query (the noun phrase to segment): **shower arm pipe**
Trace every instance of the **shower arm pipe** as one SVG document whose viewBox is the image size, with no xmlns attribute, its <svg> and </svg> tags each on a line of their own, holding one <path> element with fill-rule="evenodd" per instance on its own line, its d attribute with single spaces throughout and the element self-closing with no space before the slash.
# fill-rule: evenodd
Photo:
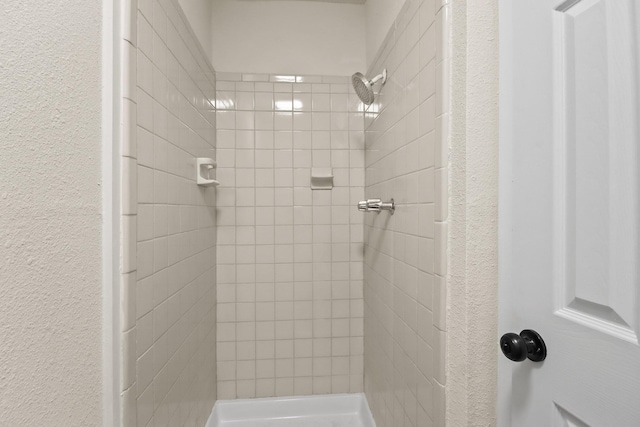
<svg viewBox="0 0 640 427">
<path fill-rule="evenodd" d="M 382 80 L 382 84 L 385 84 L 387 79 L 387 69 L 385 68 L 381 74 L 379 74 L 373 78 L 370 82 L 371 85 L 373 85 L 377 83 L 378 81 Z"/>
</svg>

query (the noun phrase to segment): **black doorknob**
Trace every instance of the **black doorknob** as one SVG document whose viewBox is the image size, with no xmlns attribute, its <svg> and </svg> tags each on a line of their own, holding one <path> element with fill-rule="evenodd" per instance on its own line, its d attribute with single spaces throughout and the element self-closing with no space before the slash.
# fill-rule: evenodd
<svg viewBox="0 0 640 427">
<path fill-rule="evenodd" d="M 504 355 L 511 360 L 518 362 L 524 361 L 527 358 L 534 362 L 540 362 L 545 360 L 547 353 L 546 346 L 541 336 L 536 332 L 532 330 L 523 330 L 519 335 L 514 333 L 507 333 L 502 336 L 500 340 L 500 346 Z"/>
</svg>

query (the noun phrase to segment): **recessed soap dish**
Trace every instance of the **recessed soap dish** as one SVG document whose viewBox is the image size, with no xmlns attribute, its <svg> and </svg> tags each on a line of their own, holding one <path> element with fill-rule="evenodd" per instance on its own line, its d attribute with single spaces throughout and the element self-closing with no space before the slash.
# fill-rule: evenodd
<svg viewBox="0 0 640 427">
<path fill-rule="evenodd" d="M 310 185 L 312 190 L 331 190 L 333 187 L 333 181 L 334 177 L 333 175 L 332 168 L 327 167 L 325 168 L 312 168 L 311 171 Z"/>
</svg>

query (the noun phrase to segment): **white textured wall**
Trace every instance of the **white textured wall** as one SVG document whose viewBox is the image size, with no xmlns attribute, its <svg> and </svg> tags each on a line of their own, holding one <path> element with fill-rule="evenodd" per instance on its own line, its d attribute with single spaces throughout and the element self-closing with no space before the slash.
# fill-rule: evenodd
<svg viewBox="0 0 640 427">
<path fill-rule="evenodd" d="M 352 75 L 356 70 L 365 70 L 365 22 L 363 5 L 304 1 L 259 1 L 215 0 L 213 4 L 213 33 L 212 52 L 213 64 L 217 71 L 265 73 L 279 73 L 303 75 Z"/>
<path fill-rule="evenodd" d="M 179 3 L 185 15 L 189 21 L 191 27 L 198 40 L 202 46 L 209 60 L 211 60 L 212 48 L 212 34 L 213 30 L 212 25 L 212 13 L 214 0 L 179 0 Z"/>
<path fill-rule="evenodd" d="M 449 288 L 448 341 L 447 426 L 495 426 L 496 422 L 498 336 L 497 331 L 497 295 L 498 155 L 498 0 L 453 1 L 453 33 L 452 102 L 453 108 L 451 166 L 451 234 L 450 239 L 451 261 L 451 284 Z"/>
<path fill-rule="evenodd" d="M 101 2 L 96 0 L 67 2 L 34 2 L 19 0 L 5 0 L 0 11 L 0 172 L 0 424 L 8 426 L 101 426 L 101 321 L 101 219 L 100 215 L 101 97 Z"/>
<path fill-rule="evenodd" d="M 371 65 L 378 51 L 400 11 L 406 0 L 367 0 L 365 4 L 366 28 L 366 58 L 367 68 Z"/>
</svg>

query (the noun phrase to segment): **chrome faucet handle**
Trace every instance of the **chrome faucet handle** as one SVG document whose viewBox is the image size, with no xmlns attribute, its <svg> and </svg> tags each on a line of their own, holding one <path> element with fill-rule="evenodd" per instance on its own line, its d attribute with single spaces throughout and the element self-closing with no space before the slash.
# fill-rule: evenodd
<svg viewBox="0 0 640 427">
<path fill-rule="evenodd" d="M 376 212 L 380 212 L 382 209 L 382 203 L 381 199 L 368 199 L 367 202 L 367 207 L 368 211 Z"/>
<path fill-rule="evenodd" d="M 376 212 L 378 213 L 384 210 L 388 210 L 392 216 L 396 208 L 395 207 L 394 198 L 389 202 L 382 202 L 381 199 L 369 199 L 364 201 L 359 201 L 357 206 L 359 211 L 364 212 Z"/>
</svg>

